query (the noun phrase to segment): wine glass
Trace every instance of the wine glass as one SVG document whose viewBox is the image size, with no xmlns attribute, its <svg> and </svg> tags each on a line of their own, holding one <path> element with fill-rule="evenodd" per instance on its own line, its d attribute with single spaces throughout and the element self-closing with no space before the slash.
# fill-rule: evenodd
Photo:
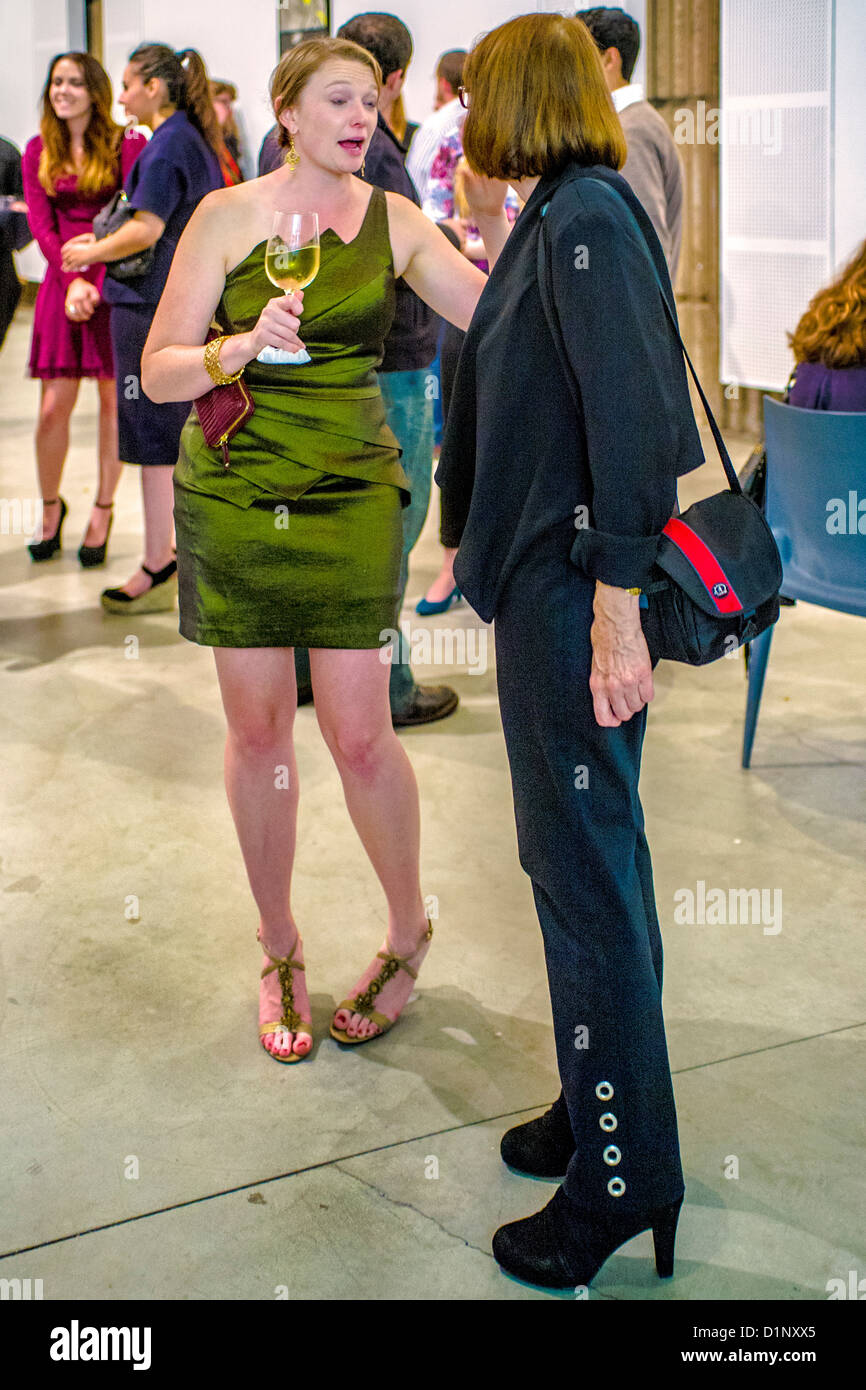
<svg viewBox="0 0 866 1390">
<path fill-rule="evenodd" d="M 308 286 L 318 273 L 320 257 L 318 218 L 315 212 L 290 213 L 277 211 L 274 215 L 272 230 L 265 249 L 265 270 L 270 282 L 287 294 Z M 267 346 L 257 356 L 257 361 L 268 364 L 286 364 L 301 365 L 312 361 L 305 349 L 294 353 Z"/>
</svg>

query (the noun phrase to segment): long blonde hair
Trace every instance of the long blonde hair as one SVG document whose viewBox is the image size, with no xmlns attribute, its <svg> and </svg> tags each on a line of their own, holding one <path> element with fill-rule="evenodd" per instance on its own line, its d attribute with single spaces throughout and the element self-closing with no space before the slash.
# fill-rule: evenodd
<svg viewBox="0 0 866 1390">
<path fill-rule="evenodd" d="M 77 175 L 77 190 L 84 195 L 93 195 L 116 181 L 120 141 L 123 135 L 123 127 L 117 124 L 111 115 L 112 93 L 110 80 L 99 62 L 89 53 L 73 51 L 56 55 L 49 64 L 48 73 L 41 97 L 42 110 L 40 132 L 43 145 L 38 166 L 38 180 L 49 197 L 56 195 L 56 180 L 63 175 Z M 79 67 L 92 104 L 83 137 L 84 167 L 78 171 L 73 160 L 68 123 L 56 114 L 50 100 L 50 90 L 55 67 L 62 60 L 72 61 Z"/>
</svg>

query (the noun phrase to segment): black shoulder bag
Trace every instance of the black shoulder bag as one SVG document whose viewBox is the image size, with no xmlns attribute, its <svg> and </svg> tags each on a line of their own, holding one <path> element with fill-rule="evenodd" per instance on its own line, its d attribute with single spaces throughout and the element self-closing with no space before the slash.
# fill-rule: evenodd
<svg viewBox="0 0 866 1390">
<path fill-rule="evenodd" d="M 624 204 L 638 231 L 652 268 L 668 317 L 697 386 L 730 488 L 696 503 L 667 523 L 661 534 L 652 574 L 641 601 L 641 622 L 651 657 L 702 665 L 726 655 L 769 628 L 779 618 L 779 591 L 782 581 L 782 564 L 775 541 L 760 509 L 744 495 L 717 424 L 680 335 L 676 319 L 637 219 L 622 197 L 601 180 L 592 179 Z M 555 310 L 544 214 L 538 242 L 538 282 L 544 313 L 581 419 L 580 387 L 571 369 Z"/>
<path fill-rule="evenodd" d="M 97 241 L 120 229 L 135 215 L 135 209 L 129 207 L 127 193 L 122 189 L 117 191 L 108 204 L 99 211 L 93 222 L 93 229 Z M 106 273 L 116 280 L 125 281 L 137 278 L 148 272 L 153 264 L 155 253 L 154 247 L 150 246 L 141 251 L 111 262 L 106 262 Z"/>
</svg>

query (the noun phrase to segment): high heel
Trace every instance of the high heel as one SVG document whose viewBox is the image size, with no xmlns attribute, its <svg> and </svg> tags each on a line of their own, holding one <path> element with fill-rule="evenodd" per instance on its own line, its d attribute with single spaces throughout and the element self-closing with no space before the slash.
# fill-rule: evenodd
<svg viewBox="0 0 866 1390">
<path fill-rule="evenodd" d="M 130 596 L 121 587 L 104 590 L 101 596 L 102 605 L 108 612 L 127 614 L 142 612 L 170 611 L 175 604 L 177 586 L 176 582 L 177 560 L 173 560 L 161 570 L 154 572 L 143 564 L 142 568 L 152 579 L 151 587 L 138 596 Z M 175 577 L 174 586 L 168 582 Z"/>
<path fill-rule="evenodd" d="M 344 999 L 338 1006 L 334 1016 L 342 1010 L 361 1014 L 379 1028 L 380 1032 L 361 1037 L 349 1035 L 345 1029 L 338 1029 L 332 1020 L 330 1028 L 331 1036 L 342 1043 L 353 1045 L 370 1041 L 383 1035 L 390 1030 L 399 1019 L 390 1019 L 373 1008 L 374 1000 L 387 982 L 394 977 L 399 969 L 406 971 L 413 979 L 417 979 L 417 973 L 408 963 L 408 958 L 401 958 L 394 952 L 380 951 L 376 956 L 385 962 L 377 975 L 362 992 L 353 998 Z M 417 953 L 423 943 L 432 939 L 433 929 L 432 921 L 427 917 L 428 926 L 413 954 Z"/>
<path fill-rule="evenodd" d="M 428 616 L 444 613 L 454 604 L 460 601 L 462 596 L 459 587 L 455 586 L 449 595 L 443 600 L 431 602 L 424 597 L 416 604 L 416 611 L 419 615 Z"/>
<path fill-rule="evenodd" d="M 660 1278 L 672 1277 L 674 1270 L 674 1255 L 677 1226 L 683 1199 L 657 1213 L 652 1225 L 654 1249 L 657 1273 Z"/>
<path fill-rule="evenodd" d="M 78 551 L 78 558 L 82 567 L 93 567 L 103 564 L 106 558 L 108 540 L 113 522 L 113 504 L 102 504 L 95 500 L 93 505 L 97 508 L 103 510 L 109 510 L 112 514 L 109 518 L 108 526 L 104 542 L 98 546 L 88 546 L 82 543 Z"/>
<path fill-rule="evenodd" d="M 561 1186 L 546 1207 L 532 1216 L 500 1227 L 493 1236 L 492 1251 L 497 1263 L 508 1273 L 529 1283 L 550 1288 L 572 1288 L 589 1284 L 609 1257 L 622 1245 L 644 1231 L 652 1229 L 657 1274 L 663 1279 L 673 1276 L 676 1230 L 683 1199 L 646 1213 L 596 1214 L 574 1207 Z"/>
<path fill-rule="evenodd" d="M 32 561 L 39 562 L 48 560 L 61 549 L 61 533 L 64 520 L 68 509 L 65 500 L 60 497 L 56 499 L 43 500 L 43 506 L 56 504 L 59 500 L 61 509 L 59 523 L 53 536 L 40 542 L 28 544 L 28 548 Z"/>
<path fill-rule="evenodd" d="M 269 1034 L 294 1033 L 306 1033 L 312 1040 L 312 1023 L 304 1020 L 294 1007 L 293 970 L 305 970 L 304 964 L 294 959 L 294 952 L 284 958 L 273 955 L 258 936 L 261 947 L 272 963 L 261 971 L 261 980 L 276 969 L 280 985 L 282 1013 L 279 1020 L 260 1025 L 259 1031 L 260 1039 Z M 310 1054 L 310 1049 L 303 1053 L 296 1053 L 293 1049 L 286 1056 L 270 1051 L 262 1041 L 262 1049 L 275 1060 L 281 1063 L 298 1063 Z"/>
</svg>

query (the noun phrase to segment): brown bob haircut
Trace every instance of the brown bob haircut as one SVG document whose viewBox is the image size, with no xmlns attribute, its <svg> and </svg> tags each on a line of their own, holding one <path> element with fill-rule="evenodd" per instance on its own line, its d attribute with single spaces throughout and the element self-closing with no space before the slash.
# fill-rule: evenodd
<svg viewBox="0 0 866 1390">
<path fill-rule="evenodd" d="M 556 14 L 536 13 L 518 17 L 485 34 L 472 49 L 464 65 L 463 84 L 469 96 L 469 107 L 463 126 L 463 149 L 471 168 L 488 177 L 509 180 L 554 174 L 570 162 L 620 169 L 626 160 L 626 142 L 606 84 L 597 45 L 581 20 Z"/>
<path fill-rule="evenodd" d="M 370 52 L 352 41 L 335 37 L 318 37 L 303 41 L 286 52 L 275 69 L 270 82 L 270 94 L 274 113 L 278 127 L 278 142 L 281 147 L 289 148 L 290 134 L 279 120 L 281 111 L 296 104 L 303 89 L 316 71 L 328 61 L 335 59 L 353 61 L 368 67 L 379 92 L 382 85 L 382 75 L 379 63 Z"/>
</svg>

